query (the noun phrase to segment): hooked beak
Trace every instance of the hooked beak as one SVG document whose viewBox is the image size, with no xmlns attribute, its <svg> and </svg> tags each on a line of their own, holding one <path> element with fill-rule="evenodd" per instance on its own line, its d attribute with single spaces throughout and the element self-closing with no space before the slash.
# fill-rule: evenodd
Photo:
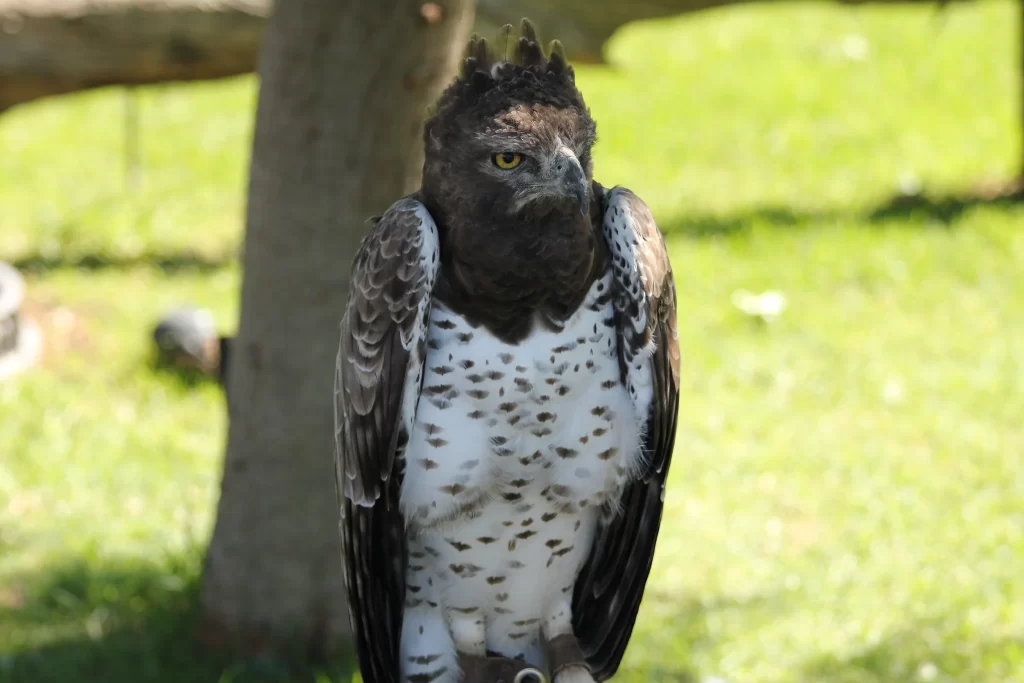
<svg viewBox="0 0 1024 683">
<path fill-rule="evenodd" d="M 558 153 L 555 161 L 554 168 L 561 193 L 568 198 L 573 198 L 582 216 L 588 215 L 590 199 L 589 194 L 589 183 L 580 162 L 572 151 L 563 147 Z"/>
</svg>

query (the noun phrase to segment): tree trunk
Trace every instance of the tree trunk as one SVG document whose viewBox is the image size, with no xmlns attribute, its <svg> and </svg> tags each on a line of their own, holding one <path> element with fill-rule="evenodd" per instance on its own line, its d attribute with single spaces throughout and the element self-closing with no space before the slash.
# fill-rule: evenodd
<svg viewBox="0 0 1024 683">
<path fill-rule="evenodd" d="M 422 117 L 455 71 L 472 21 L 472 0 L 446 0 L 435 4 L 418 0 L 289 0 L 280 2 L 269 23 L 259 65 L 261 82 L 251 169 L 239 331 L 228 369 L 230 423 L 218 515 L 207 559 L 202 599 L 204 640 L 252 654 L 302 646 L 306 657 L 324 655 L 343 643 L 350 630 L 341 574 L 333 464 L 333 376 L 339 324 L 345 303 L 351 261 L 371 217 L 417 186 L 422 166 Z"/>
</svg>

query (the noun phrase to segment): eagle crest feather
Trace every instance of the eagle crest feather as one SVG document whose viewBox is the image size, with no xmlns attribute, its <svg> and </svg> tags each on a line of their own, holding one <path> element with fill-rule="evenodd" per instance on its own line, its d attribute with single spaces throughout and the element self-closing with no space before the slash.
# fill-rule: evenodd
<svg viewBox="0 0 1024 683">
<path fill-rule="evenodd" d="M 559 97 L 553 104 L 559 104 L 565 99 L 582 104 L 582 99 L 576 89 L 574 70 L 568 63 L 563 45 L 559 40 L 552 40 L 546 51 L 539 41 L 535 27 L 527 18 L 521 20 L 519 37 L 513 38 L 514 27 L 510 24 L 504 25 L 493 43 L 475 33 L 468 42 L 458 76 L 427 111 L 428 119 L 444 116 L 458 115 L 461 111 L 505 99 L 512 93 L 526 89 L 533 94 L 545 93 Z"/>
</svg>

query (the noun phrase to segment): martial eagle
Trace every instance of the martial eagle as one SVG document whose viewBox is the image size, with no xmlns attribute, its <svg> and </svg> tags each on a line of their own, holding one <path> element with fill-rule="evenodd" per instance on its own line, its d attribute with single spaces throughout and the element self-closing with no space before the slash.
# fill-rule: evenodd
<svg viewBox="0 0 1024 683">
<path fill-rule="evenodd" d="M 336 464 L 346 580 L 362 675 L 366 683 L 489 683 L 553 679 L 554 683 L 590 683 L 607 679 L 617 670 L 631 634 L 653 558 L 676 428 L 679 364 L 674 281 L 664 241 L 646 204 L 623 186 L 607 189 L 593 180 L 592 150 L 597 130 L 558 42 L 543 50 L 526 19 L 517 38 L 506 26 L 500 52 L 474 36 L 458 75 L 440 97 L 424 128 L 425 159 L 420 190 L 395 202 L 375 223 L 355 256 L 336 369 Z"/>
</svg>

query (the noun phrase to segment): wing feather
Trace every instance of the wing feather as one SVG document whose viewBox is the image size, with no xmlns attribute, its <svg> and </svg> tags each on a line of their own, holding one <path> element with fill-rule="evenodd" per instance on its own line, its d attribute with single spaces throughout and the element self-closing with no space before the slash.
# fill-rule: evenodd
<svg viewBox="0 0 1024 683">
<path fill-rule="evenodd" d="M 602 231 L 608 245 L 615 282 L 614 298 L 621 370 L 643 428 L 643 470 L 628 483 L 621 495 L 619 511 L 602 519 L 588 557 L 577 580 L 574 593 L 573 610 L 574 630 L 596 680 L 605 681 L 617 671 L 634 625 L 653 559 L 662 513 L 666 481 L 675 439 L 679 381 L 679 358 L 674 281 L 664 241 L 647 206 L 631 191 L 618 187 L 606 192 L 595 183 L 603 198 Z"/>
<path fill-rule="evenodd" d="M 399 683 L 399 644 L 405 588 L 406 545 L 404 523 L 398 504 L 404 465 L 401 455 L 414 418 L 420 389 L 430 303 L 439 261 L 437 227 L 424 206 L 412 196 L 397 201 L 380 219 L 362 243 L 353 263 L 350 296 L 342 322 L 335 381 L 335 470 L 341 516 L 343 560 L 351 617 L 363 679 L 366 683 Z"/>
</svg>

